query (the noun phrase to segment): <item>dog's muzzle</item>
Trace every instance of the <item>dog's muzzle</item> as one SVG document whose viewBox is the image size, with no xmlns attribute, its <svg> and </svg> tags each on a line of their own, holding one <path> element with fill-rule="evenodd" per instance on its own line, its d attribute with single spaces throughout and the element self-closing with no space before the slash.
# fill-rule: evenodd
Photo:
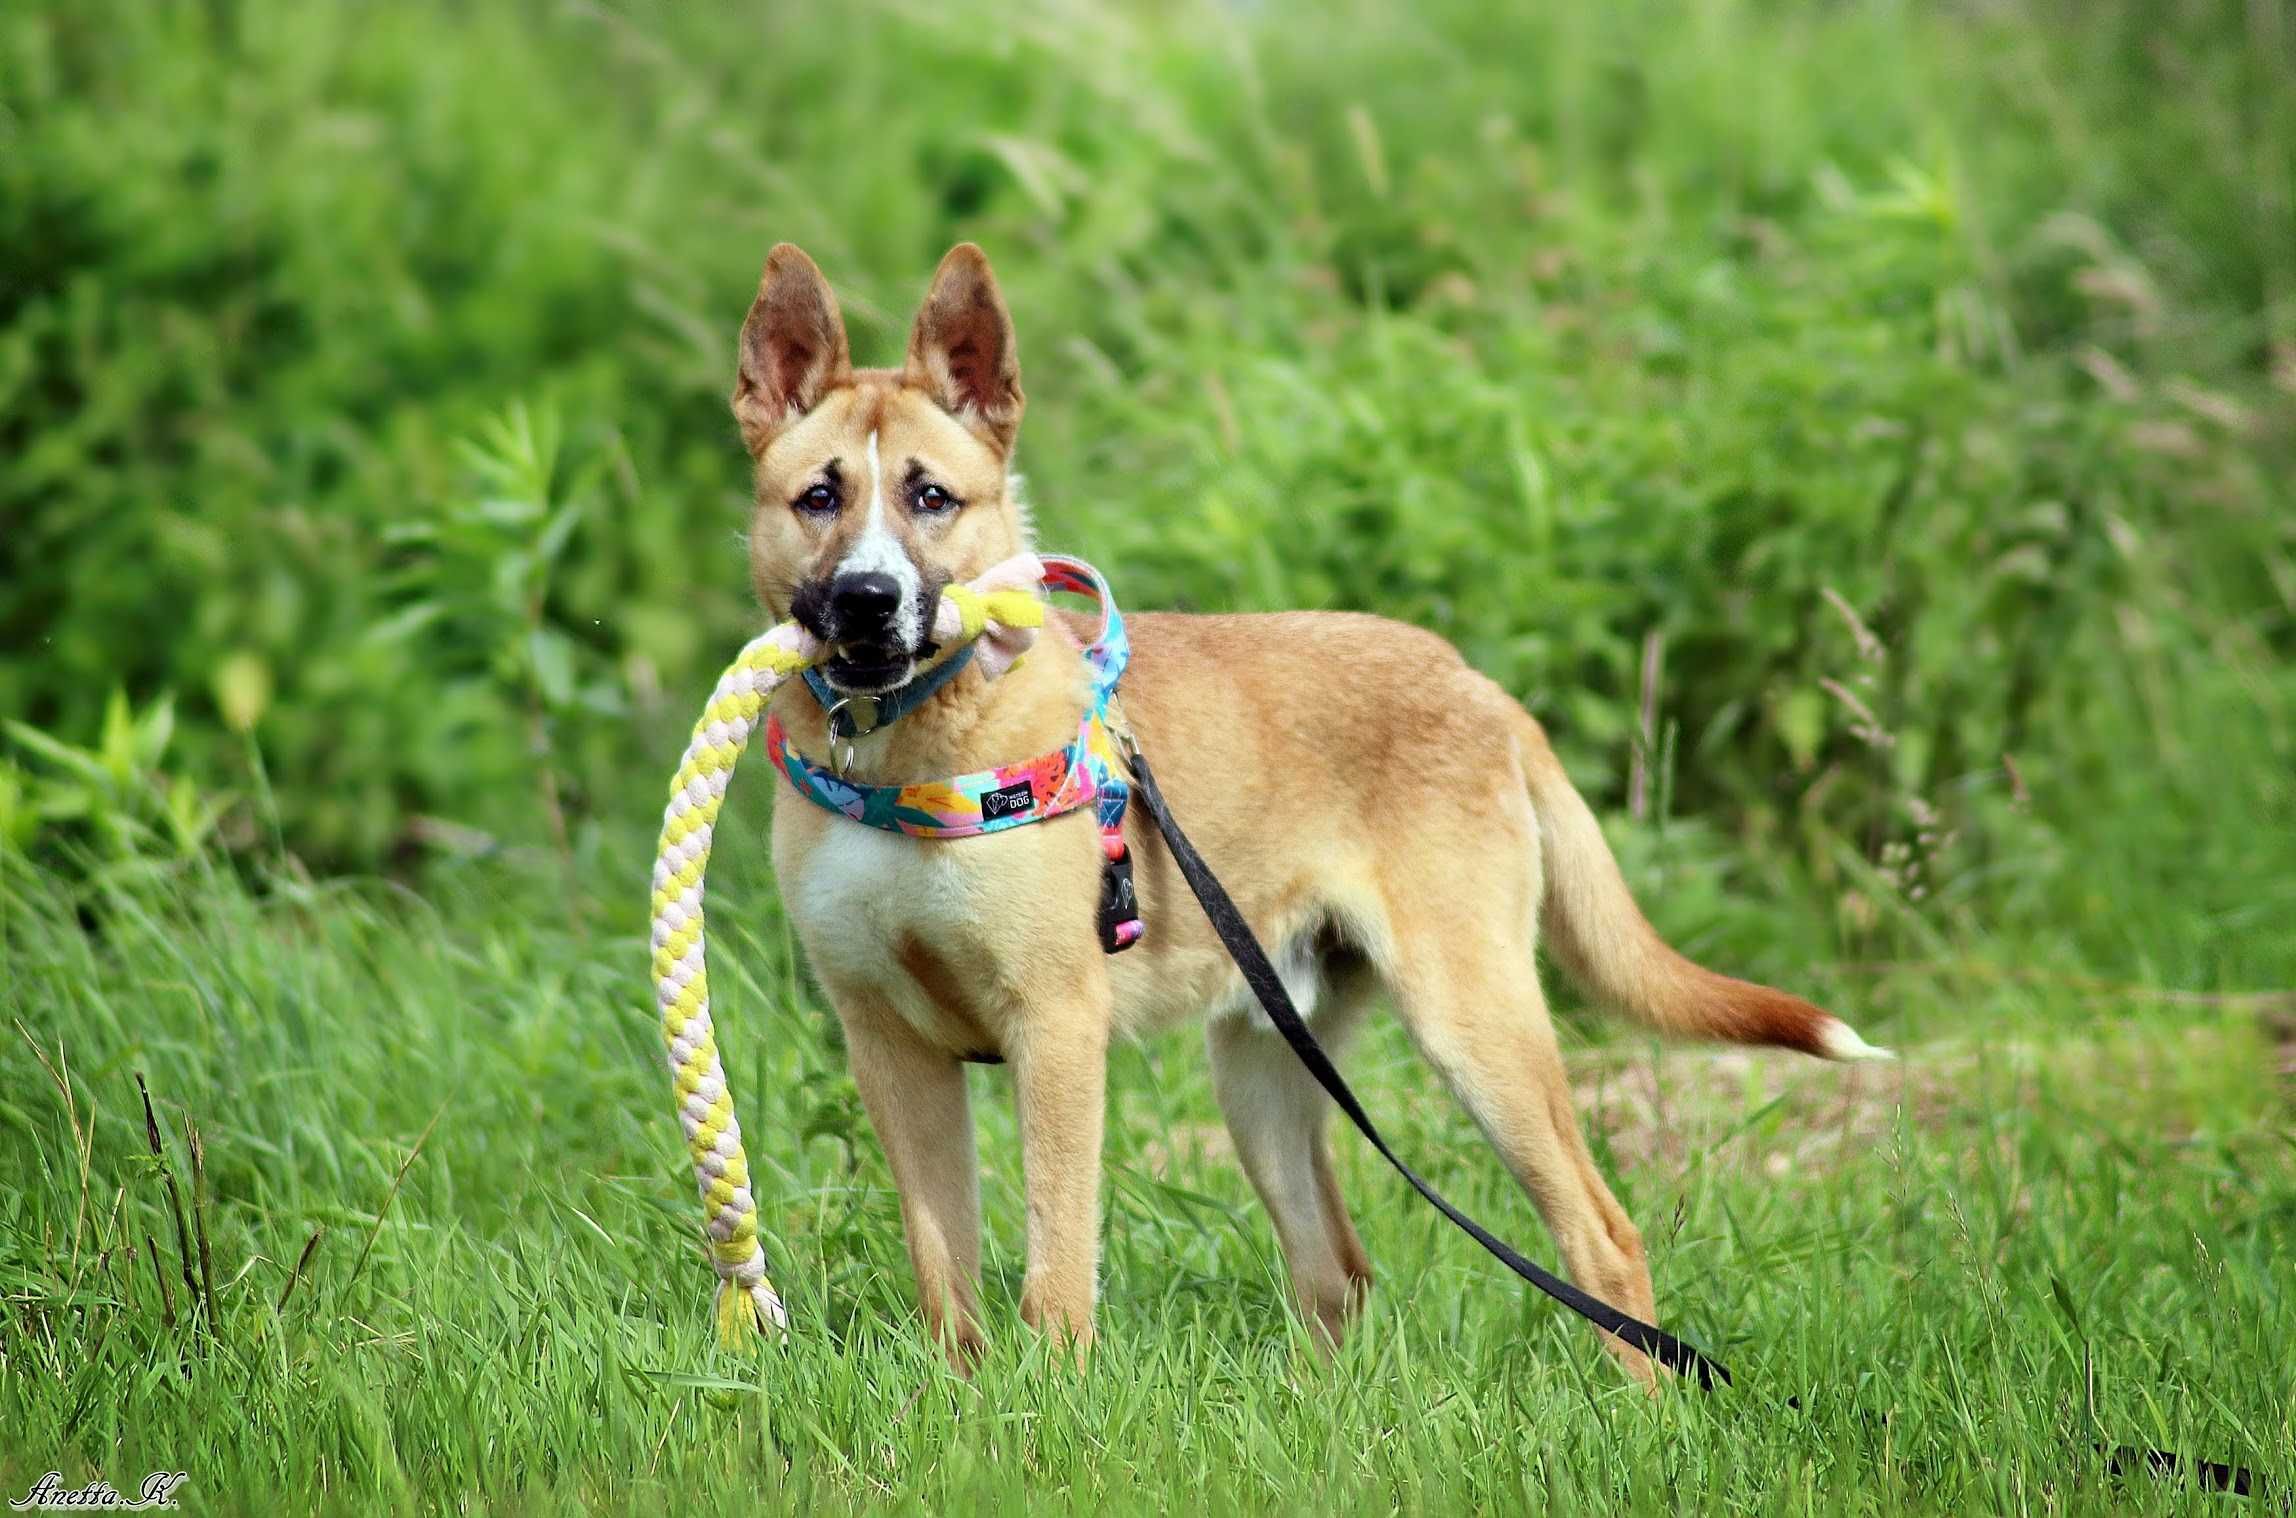
<svg viewBox="0 0 2296 1518">
<path fill-rule="evenodd" d="M 912 641 L 916 631 L 930 625 L 930 617 L 914 617 L 904 604 L 903 588 L 891 574 L 868 570 L 839 572 L 803 586 L 792 603 L 792 615 L 833 651 L 820 670 L 830 685 L 843 692 L 877 693 L 896 688 L 909 680 L 919 659 L 932 651 L 929 645 Z"/>
</svg>

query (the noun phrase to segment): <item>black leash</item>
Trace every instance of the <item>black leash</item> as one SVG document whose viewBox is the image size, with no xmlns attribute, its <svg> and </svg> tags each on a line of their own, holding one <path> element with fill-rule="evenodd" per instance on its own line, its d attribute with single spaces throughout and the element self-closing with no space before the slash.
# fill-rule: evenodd
<svg viewBox="0 0 2296 1518">
<path fill-rule="evenodd" d="M 1176 822 L 1146 759 L 1120 727 L 1118 731 L 1139 794 L 1182 874 L 1264 1011 L 1313 1077 L 1377 1151 L 1428 1202 L 1516 1274 L 1565 1307 L 1677 1373 L 1695 1376 L 1703 1390 L 1732 1383 L 1730 1371 L 1700 1350 L 1556 1277 L 1502 1241 L 1443 1197 L 1389 1146 L 1292 1003 L 1279 974 L 1224 888 Z M 2163 1450 L 2100 1446 L 2109 1475 L 2119 1477 L 2139 1468 L 2162 1480 L 2190 1476 L 2202 1490 L 2263 1495 L 2266 1486 L 2246 1468 L 2205 1460 L 2192 1460 Z"/>
<path fill-rule="evenodd" d="M 1706 1354 L 1649 1323 L 1642 1322 L 1542 1268 L 1502 1241 L 1443 1197 L 1389 1146 L 1292 1003 L 1278 973 L 1228 894 L 1177 824 L 1143 755 L 1128 743 L 1128 756 L 1137 790 L 1186 881 L 1265 1012 L 1311 1074 L 1369 1142 L 1422 1197 L 1522 1279 L 1603 1330 L 1678 1373 L 1696 1376 L 1702 1389 L 1731 1383 L 1730 1372 Z"/>
</svg>

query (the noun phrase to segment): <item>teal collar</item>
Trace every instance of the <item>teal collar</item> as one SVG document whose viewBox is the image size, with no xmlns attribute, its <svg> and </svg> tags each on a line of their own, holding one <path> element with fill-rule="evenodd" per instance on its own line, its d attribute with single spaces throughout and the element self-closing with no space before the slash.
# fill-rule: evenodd
<svg viewBox="0 0 2296 1518">
<path fill-rule="evenodd" d="M 807 668 L 802 676 L 827 715 L 831 736 L 844 739 L 873 732 L 908 714 L 962 671 L 974 657 L 974 645 L 968 642 L 949 658 L 890 692 L 871 694 L 849 694 L 837 692 L 816 668 Z"/>
</svg>

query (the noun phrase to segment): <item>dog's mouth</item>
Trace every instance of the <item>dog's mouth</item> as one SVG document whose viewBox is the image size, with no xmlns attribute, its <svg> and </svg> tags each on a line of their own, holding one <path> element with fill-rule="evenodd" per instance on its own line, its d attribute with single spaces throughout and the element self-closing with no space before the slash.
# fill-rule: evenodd
<svg viewBox="0 0 2296 1518">
<path fill-rule="evenodd" d="M 823 677 L 833 689 L 850 694 L 879 694 L 900 687 L 910 679 L 917 662 L 915 653 L 902 647 L 880 643 L 840 643 L 833 646 L 831 655 L 820 667 Z"/>
<path fill-rule="evenodd" d="M 939 646 L 926 631 L 912 646 L 908 619 L 897 614 L 873 625 L 855 626 L 832 610 L 827 579 L 804 585 L 792 602 L 792 616 L 829 647 L 829 656 L 817 668 L 830 687 L 843 694 L 878 695 L 900 687 L 913 678 L 920 664 L 936 654 Z M 922 631 L 933 627 L 940 593 L 938 581 L 927 582 L 923 613 L 914 624 Z"/>
</svg>

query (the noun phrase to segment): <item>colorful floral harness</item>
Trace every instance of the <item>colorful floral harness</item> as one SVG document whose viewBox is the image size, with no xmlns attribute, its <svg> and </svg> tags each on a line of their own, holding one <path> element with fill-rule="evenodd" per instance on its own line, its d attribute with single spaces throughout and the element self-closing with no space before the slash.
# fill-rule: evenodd
<svg viewBox="0 0 2296 1518">
<path fill-rule="evenodd" d="M 1083 653 L 1093 681 L 1093 702 L 1081 719 L 1075 739 L 1063 748 L 1023 761 L 945 779 L 898 785 L 857 783 L 796 752 L 777 713 L 767 717 L 765 739 L 768 756 L 803 798 L 855 822 L 916 837 L 944 840 L 983 835 L 1049 819 L 1094 804 L 1104 859 L 1099 922 L 1103 950 L 1113 955 L 1139 940 L 1142 933 L 1123 825 L 1131 790 L 1110 724 L 1110 707 L 1130 654 L 1123 622 L 1102 575 L 1080 559 L 1044 556 L 1044 586 L 1093 598 L 1103 614 L 1100 629 Z"/>
</svg>

